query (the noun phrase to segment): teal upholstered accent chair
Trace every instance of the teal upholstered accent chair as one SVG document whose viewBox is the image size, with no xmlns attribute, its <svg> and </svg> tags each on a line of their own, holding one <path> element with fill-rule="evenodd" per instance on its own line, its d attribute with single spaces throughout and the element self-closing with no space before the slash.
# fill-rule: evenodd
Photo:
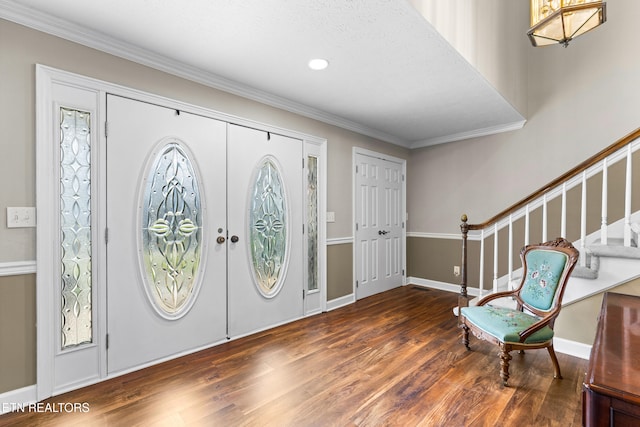
<svg viewBox="0 0 640 427">
<path fill-rule="evenodd" d="M 519 286 L 513 290 L 492 294 L 480 300 L 476 306 L 460 308 L 460 327 L 462 331 L 462 342 L 469 351 L 469 330 L 478 338 L 500 345 L 501 380 L 506 387 L 509 376 L 510 351 L 518 350 L 547 348 L 553 364 L 555 378 L 562 378 L 558 361 L 553 348 L 554 322 L 560 311 L 562 298 L 566 284 L 579 256 L 578 250 L 569 242 L 561 238 L 552 241 L 524 247 L 520 253 L 523 266 L 523 275 Z M 499 298 L 512 298 L 516 304 L 516 309 L 493 306 L 489 303 Z"/>
</svg>

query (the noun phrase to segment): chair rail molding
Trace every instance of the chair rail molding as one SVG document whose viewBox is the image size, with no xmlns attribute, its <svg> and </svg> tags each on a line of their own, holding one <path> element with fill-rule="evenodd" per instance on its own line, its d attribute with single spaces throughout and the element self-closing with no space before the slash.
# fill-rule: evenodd
<svg viewBox="0 0 640 427">
<path fill-rule="evenodd" d="M 354 238 L 351 236 L 347 236 L 349 237 L 345 237 L 329 238 L 326 240 L 327 246 L 331 245 L 352 244 L 354 243 Z"/>
<path fill-rule="evenodd" d="M 407 237 L 438 239 L 461 240 L 462 236 L 458 233 L 444 233 L 422 232 L 407 232 Z M 474 234 L 468 234 L 468 240 L 475 240 L 480 241 L 480 234 Z"/>
<path fill-rule="evenodd" d="M 37 272 L 36 261 L 34 260 L 29 260 L 27 261 L 18 261 L 4 262 L 0 263 L 0 277 L 13 276 L 21 275 L 34 274 Z"/>
</svg>

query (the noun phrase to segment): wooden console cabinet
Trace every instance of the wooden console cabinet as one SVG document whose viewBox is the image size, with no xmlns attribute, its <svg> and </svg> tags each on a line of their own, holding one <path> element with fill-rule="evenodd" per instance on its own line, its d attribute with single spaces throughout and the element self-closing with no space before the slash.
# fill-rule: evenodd
<svg viewBox="0 0 640 427">
<path fill-rule="evenodd" d="M 607 292 L 604 297 L 594 344 L 591 351 L 590 359 L 583 386 L 583 425 L 588 427 L 595 426 L 640 426 L 640 297 Z"/>
</svg>

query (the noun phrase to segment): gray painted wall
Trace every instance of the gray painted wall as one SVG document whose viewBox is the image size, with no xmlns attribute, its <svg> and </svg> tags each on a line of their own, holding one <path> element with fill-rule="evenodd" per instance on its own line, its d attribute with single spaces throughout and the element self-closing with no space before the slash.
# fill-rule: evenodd
<svg viewBox="0 0 640 427">
<path fill-rule="evenodd" d="M 328 210 L 336 212 L 336 221 L 327 226 L 328 238 L 351 237 L 352 204 L 351 199 L 351 149 L 355 146 L 407 159 L 408 150 L 330 125 L 204 86 L 0 19 L 0 124 L 3 134 L 3 154 L 0 158 L 0 179 L 6 183 L 0 195 L 0 263 L 35 260 L 35 229 L 6 229 L 6 206 L 35 206 L 35 64 L 41 64 L 126 86 L 252 120 L 325 138 L 328 142 Z M 13 326 L 0 328 L 0 342 L 14 344 L 0 346 L 1 373 L 7 371 L 12 375 L 0 375 L 0 393 L 33 384 L 35 379 L 35 274 L 15 277 L 0 277 L 0 301 L 11 305 L 12 310 L 0 310 L 0 324 Z M 351 245 L 329 246 L 328 296 L 336 298 L 352 293 L 351 257 L 345 257 L 345 247 L 350 249 Z"/>
<path fill-rule="evenodd" d="M 528 121 L 521 130 L 446 144 L 413 151 L 408 162 L 408 190 L 409 232 L 457 233 L 460 215 L 467 212 L 470 223 L 481 223 L 640 126 L 640 87 L 637 83 L 640 75 L 640 58 L 629 49 L 637 38 L 637 27 L 634 18 L 640 15 L 640 3 L 632 0 L 619 0 L 608 4 L 608 23 L 576 39 L 566 48 L 555 46 L 540 48 L 526 47 L 528 54 Z"/>
<path fill-rule="evenodd" d="M 417 150 L 412 152 L 348 131 L 210 88 L 8 22 L 0 19 L 0 127 L 3 132 L 3 155 L 0 159 L 0 177 L 7 185 L 0 194 L 0 263 L 35 259 L 35 229 L 6 229 L 6 206 L 35 206 L 35 141 L 34 116 L 35 85 L 34 64 L 40 63 L 146 91 L 254 120 L 319 136 L 328 139 L 328 210 L 336 212 L 336 222 L 328 225 L 328 238 L 351 237 L 351 187 L 351 148 L 356 146 L 408 159 L 408 231 L 457 234 L 460 214 L 466 212 L 472 222 L 481 222 L 582 161 L 640 125 L 640 85 L 636 84 L 640 71 L 640 58 L 628 50 L 636 38 L 634 18 L 640 15 L 640 1 L 619 0 L 609 4 L 607 24 L 576 40 L 568 47 L 528 48 L 527 109 L 528 121 L 523 130 Z M 34 330 L 32 311 L 34 307 L 33 276 L 24 279 L 0 278 L 0 301 L 19 294 L 25 315 L 21 319 L 0 310 L 0 324 L 16 323 L 16 330 Z M 342 261 L 335 271 L 329 271 L 329 277 L 339 276 L 337 289 L 329 288 L 329 294 L 339 298 L 348 290 L 351 268 Z M 0 384 L 0 392 L 30 384 L 35 379 L 33 362 L 27 362 L 32 368 L 22 368 L 17 361 L 5 368 L 26 370 L 21 384 Z M 32 341 L 23 345 L 26 361 L 35 359 Z M 330 265 L 345 257 L 329 254 Z M 3 363 L 16 357 L 0 354 Z M 24 290 L 16 294 L 15 286 L 23 286 Z"/>
</svg>

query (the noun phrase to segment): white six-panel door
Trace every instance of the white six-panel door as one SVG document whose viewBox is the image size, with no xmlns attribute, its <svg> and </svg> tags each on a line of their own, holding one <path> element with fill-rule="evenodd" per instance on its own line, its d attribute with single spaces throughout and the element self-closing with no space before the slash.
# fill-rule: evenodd
<svg viewBox="0 0 640 427">
<path fill-rule="evenodd" d="M 403 263 L 403 228 L 404 224 L 403 195 L 403 177 L 402 162 L 385 159 L 370 154 L 354 153 L 355 171 L 356 175 L 355 182 L 355 256 L 356 298 L 359 299 L 403 285 L 404 268 Z"/>
</svg>

